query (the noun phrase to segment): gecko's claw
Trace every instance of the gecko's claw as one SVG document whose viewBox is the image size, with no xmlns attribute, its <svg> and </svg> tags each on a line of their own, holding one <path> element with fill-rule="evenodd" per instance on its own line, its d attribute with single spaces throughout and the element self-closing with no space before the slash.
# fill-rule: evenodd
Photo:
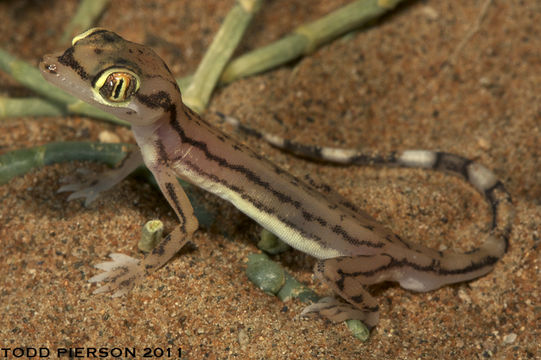
<svg viewBox="0 0 541 360">
<path fill-rule="evenodd" d="M 105 271 L 92 277 L 88 281 L 92 283 L 99 282 L 107 282 L 105 284 L 95 290 L 92 294 L 108 293 L 113 292 L 112 297 L 118 297 L 126 294 L 142 279 L 144 272 L 140 265 L 140 260 L 131 257 L 120 253 L 114 253 L 109 255 L 113 261 L 96 264 L 95 268 Z"/>
</svg>

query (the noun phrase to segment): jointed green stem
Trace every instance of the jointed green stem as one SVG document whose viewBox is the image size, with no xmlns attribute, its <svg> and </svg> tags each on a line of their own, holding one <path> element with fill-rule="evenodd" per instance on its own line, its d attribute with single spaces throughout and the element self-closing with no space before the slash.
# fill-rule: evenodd
<svg viewBox="0 0 541 360">
<path fill-rule="evenodd" d="M 90 28 L 93 27 L 96 21 L 101 15 L 110 2 L 110 0 L 82 0 L 79 4 L 75 14 L 65 28 L 60 41 L 62 44 L 70 40 L 73 36 Z"/>
<path fill-rule="evenodd" d="M 240 41 L 254 14 L 259 8 L 261 4 L 261 0 L 245 0 L 237 2 L 227 15 L 193 76 L 191 83 L 187 88 L 183 94 L 183 102 L 195 111 L 199 113 L 205 109 L 212 93 L 225 66 L 229 61 L 235 49 Z"/>
<path fill-rule="evenodd" d="M 82 161 L 87 160 L 105 163 L 111 166 L 119 162 L 125 156 L 128 149 L 134 146 L 130 144 L 106 144 L 87 142 L 56 142 L 44 145 L 26 149 L 22 149 L 13 151 L 0 155 L 0 184 L 6 183 L 14 177 L 24 174 L 32 169 L 56 163 L 81 160 Z"/>
</svg>

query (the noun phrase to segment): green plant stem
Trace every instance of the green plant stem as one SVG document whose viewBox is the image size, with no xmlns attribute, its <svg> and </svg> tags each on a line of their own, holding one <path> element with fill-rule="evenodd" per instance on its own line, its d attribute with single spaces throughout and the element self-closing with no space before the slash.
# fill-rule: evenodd
<svg viewBox="0 0 541 360">
<path fill-rule="evenodd" d="M 0 121 L 4 118 L 12 117 L 35 116 L 62 116 L 67 114 L 66 109 L 62 106 L 40 98 L 12 98 L 0 96 Z"/>
<path fill-rule="evenodd" d="M 16 150 L 0 155 L 0 185 L 5 184 L 13 178 L 24 174 L 33 169 L 56 163 L 72 161 L 91 161 L 103 163 L 113 166 L 119 163 L 126 155 L 128 151 L 139 151 L 134 144 L 120 144 L 85 142 L 57 142 L 31 148 Z M 214 221 L 214 215 L 203 206 L 204 201 L 198 192 L 193 191 L 193 186 L 181 180 L 178 181 L 183 187 L 194 209 L 194 213 L 198 220 L 201 227 L 206 228 L 210 227 Z M 142 177 L 159 190 L 158 186 L 151 172 L 143 166 L 134 172 L 138 176 Z"/>
<path fill-rule="evenodd" d="M 45 81 L 37 68 L 24 61 L 19 59 L 0 48 L 0 69 L 10 75 L 21 84 L 50 100 L 59 103 L 67 104 L 74 101 L 75 98 L 62 91 Z"/>
<path fill-rule="evenodd" d="M 364 25 L 392 9 L 403 0 L 357 0 L 315 21 L 300 26 L 289 35 L 267 46 L 255 50 L 233 60 L 225 69 L 220 79 L 221 83 L 229 83 L 237 79 L 263 72 L 293 60 L 303 55 L 309 54 L 324 44 L 346 33 Z"/>
<path fill-rule="evenodd" d="M 272 261 L 266 254 L 261 253 L 257 254 L 249 254 L 246 272 L 249 279 L 256 285 L 267 293 L 276 295 L 280 300 L 285 302 L 291 299 L 296 298 L 305 303 L 313 302 L 317 302 L 320 298 L 314 291 L 297 280 L 287 272 L 284 269 L 279 263 Z M 362 341 L 366 341 L 369 336 L 369 329 L 359 320 L 351 320 L 345 320 L 345 324 L 355 337 Z"/>
<path fill-rule="evenodd" d="M 223 84 L 231 82 L 240 78 L 266 71 L 315 50 L 318 47 L 345 33 L 363 25 L 392 9 L 403 0 L 358 0 L 337 10 L 318 20 L 298 27 L 293 33 L 267 46 L 250 52 L 232 61 L 222 73 L 219 82 Z M 38 94 L 56 103 L 65 105 L 68 113 L 87 116 L 122 125 L 128 125 L 126 122 L 81 101 L 65 93 L 46 82 L 36 68 L 0 49 L 0 69 L 11 75 L 22 84 L 33 90 Z M 214 71 L 211 60 L 206 60 L 205 68 L 210 67 L 212 74 L 206 75 L 204 70 L 200 70 L 201 74 L 195 81 L 204 85 L 205 89 L 197 89 L 202 85 L 194 85 L 195 90 L 187 89 L 192 81 L 192 75 L 176 79 L 184 95 L 185 100 L 190 97 L 197 100 L 188 100 L 193 108 L 204 109 L 215 84 L 214 78 L 222 69 Z M 245 26 L 251 17 L 252 13 L 242 14 Z M 250 3 L 254 0 L 238 0 L 240 4 Z M 242 5 L 236 5 L 231 12 L 240 12 L 237 7 Z M 231 42 L 227 48 L 234 49 L 235 42 Z M 219 63 L 226 61 L 230 57 L 223 57 Z M 237 37 L 243 32 L 237 29 Z M 39 115 L 36 109 L 35 116 Z"/>
<path fill-rule="evenodd" d="M 138 243 L 138 249 L 144 252 L 148 253 L 158 245 L 162 238 L 164 227 L 163 222 L 158 219 L 147 221 L 143 227 L 141 233 L 141 237 Z"/>
<path fill-rule="evenodd" d="M 76 12 L 69 23 L 67 25 L 61 38 L 60 43 L 65 43 L 71 39 L 75 35 L 92 27 L 96 22 L 110 2 L 110 0 L 82 0 L 79 4 Z"/>
<path fill-rule="evenodd" d="M 80 160 L 95 161 L 105 163 L 111 166 L 119 162 L 126 154 L 127 149 L 134 146 L 130 144 L 114 144 L 83 142 L 56 142 L 27 149 L 22 149 L 13 151 L 0 155 L 0 184 L 5 184 L 14 177 L 24 174 L 32 169 L 55 163 Z"/>
<path fill-rule="evenodd" d="M 241 39 L 253 16 L 261 6 L 261 0 L 244 0 L 242 1 L 237 1 L 226 17 L 205 54 L 194 75 L 191 83 L 187 88 L 183 95 L 183 100 L 185 104 L 198 113 L 202 112 L 206 107 L 209 101 L 211 94 L 217 83 L 225 66 L 229 61 L 234 51 Z"/>
</svg>

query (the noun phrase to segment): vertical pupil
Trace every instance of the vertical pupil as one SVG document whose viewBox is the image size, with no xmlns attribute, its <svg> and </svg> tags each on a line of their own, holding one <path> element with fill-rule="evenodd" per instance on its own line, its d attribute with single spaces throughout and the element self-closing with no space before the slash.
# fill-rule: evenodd
<svg viewBox="0 0 541 360">
<path fill-rule="evenodd" d="M 120 77 L 115 85 L 114 92 L 114 98 L 117 99 L 119 98 L 121 93 L 123 89 L 124 82 L 125 81 L 121 78 Z"/>
</svg>

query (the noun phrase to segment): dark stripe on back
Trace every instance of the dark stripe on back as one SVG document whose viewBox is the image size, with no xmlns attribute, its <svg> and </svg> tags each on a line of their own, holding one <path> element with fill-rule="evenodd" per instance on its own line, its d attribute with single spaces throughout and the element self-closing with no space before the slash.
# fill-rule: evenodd
<svg viewBox="0 0 541 360">
<path fill-rule="evenodd" d="M 303 208 L 301 202 L 293 199 L 289 196 L 273 188 L 269 182 L 265 181 L 259 176 L 249 169 L 242 165 L 234 164 L 229 163 L 226 159 L 218 156 L 212 153 L 205 142 L 199 141 L 188 137 L 176 119 L 176 107 L 172 106 L 171 113 L 170 125 L 179 136 L 182 143 L 188 144 L 202 151 L 208 159 L 217 162 L 220 166 L 242 174 L 252 182 L 264 188 L 272 193 L 276 199 L 283 203 L 291 204 L 296 209 L 300 211 L 303 218 L 307 221 L 314 221 L 318 223 L 323 227 L 327 227 L 327 221 L 321 217 L 315 215 Z M 341 236 L 347 242 L 354 245 L 361 245 L 378 248 L 385 245 L 381 243 L 374 244 L 368 241 L 360 240 L 352 236 L 340 225 L 336 225 L 329 229 L 336 234 Z M 243 192 L 239 188 L 236 192 L 242 195 Z M 249 201 L 255 204 L 256 200 L 252 198 Z M 212 180 L 220 183 L 220 179 L 216 178 Z M 228 188 L 233 189 L 231 185 L 226 185 Z M 298 227 L 289 225 L 293 228 L 298 229 Z M 273 214 L 278 218 L 277 214 Z M 281 221 L 285 222 L 283 218 Z"/>
<path fill-rule="evenodd" d="M 180 138 L 181 143 L 188 144 L 202 151 L 207 159 L 217 162 L 219 166 L 239 173 L 245 176 L 247 179 L 271 192 L 276 199 L 283 203 L 289 204 L 301 212 L 301 216 L 307 221 L 316 222 L 321 226 L 326 228 L 343 238 L 346 242 L 356 246 L 365 246 L 373 248 L 380 248 L 384 246 L 384 242 L 374 243 L 356 238 L 347 232 L 342 226 L 338 225 L 328 228 L 328 224 L 325 219 L 310 212 L 303 208 L 302 203 L 275 189 L 269 182 L 265 181 L 258 175 L 243 165 L 229 163 L 226 159 L 219 156 L 211 152 L 205 142 L 188 137 L 177 120 L 177 113 L 176 106 L 172 105 L 170 109 L 170 124 Z M 237 193 L 246 200 L 250 202 L 260 210 L 273 215 L 278 218 L 285 224 L 298 231 L 303 231 L 285 218 L 281 217 L 272 209 L 263 205 L 255 199 L 246 195 L 242 189 L 226 183 L 221 179 L 213 175 L 206 173 L 201 169 L 195 165 L 183 159 L 183 163 L 187 165 L 193 170 L 217 183 L 219 183 Z M 312 233 L 308 238 L 317 239 L 321 242 L 321 239 Z M 193 115 L 199 117 L 194 112 Z"/>
<path fill-rule="evenodd" d="M 282 216 L 274 210 L 274 208 L 268 206 L 247 194 L 239 187 L 228 183 L 224 180 L 212 174 L 206 172 L 198 166 L 188 161 L 184 161 L 183 164 L 202 177 L 204 177 L 229 189 L 235 193 L 241 196 L 241 198 L 249 202 L 259 210 L 277 218 L 286 226 L 299 232 L 304 237 L 308 239 L 312 239 L 320 243 L 324 247 L 325 242 L 321 237 L 313 233 L 309 233 L 297 226 L 286 217 Z M 341 237 L 347 242 L 356 246 L 364 246 L 372 248 L 381 248 L 385 246 L 384 242 L 375 243 L 370 241 L 361 240 L 349 235 L 341 226 L 337 225 L 331 229 L 331 230 Z M 311 216 L 309 213 L 302 212 L 303 217 L 307 216 Z M 320 225 L 324 227 L 327 226 L 327 223 L 323 224 L 320 221 Z"/>
<path fill-rule="evenodd" d="M 245 176 L 248 180 L 270 191 L 279 200 L 284 203 L 289 203 L 297 209 L 302 209 L 302 204 L 298 201 L 293 199 L 287 195 L 273 189 L 269 182 L 265 181 L 259 176 L 243 165 L 230 163 L 224 158 L 214 154 L 208 148 L 207 144 L 202 141 L 196 140 L 187 136 L 182 128 L 176 119 L 176 111 L 174 111 L 175 115 L 171 114 L 171 119 L 170 124 L 171 126 L 179 136 L 182 143 L 188 144 L 202 151 L 207 159 L 217 162 L 219 166 L 238 172 Z"/>
</svg>

